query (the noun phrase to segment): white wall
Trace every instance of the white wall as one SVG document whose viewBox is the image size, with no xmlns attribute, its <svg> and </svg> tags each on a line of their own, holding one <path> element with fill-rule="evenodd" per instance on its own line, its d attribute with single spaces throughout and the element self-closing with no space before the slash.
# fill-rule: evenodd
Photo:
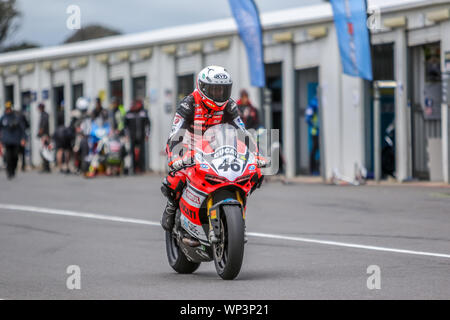
<svg viewBox="0 0 450 320">
<path fill-rule="evenodd" d="M 341 64 L 339 54 L 336 52 L 337 48 L 337 38 L 334 28 L 330 28 L 326 39 L 324 39 L 324 44 L 321 49 L 319 73 L 319 77 L 320 85 L 323 128 L 321 128 L 321 132 L 324 136 L 322 140 L 324 144 L 323 149 L 325 152 L 325 175 L 326 179 L 331 179 L 334 169 L 342 170 L 341 165 L 342 161 L 340 158 L 340 147 L 342 139 L 339 132 L 340 126 L 339 120 L 340 118 L 341 97 L 342 87 Z"/>
<path fill-rule="evenodd" d="M 342 107 L 341 105 L 342 115 L 340 125 L 341 140 L 340 161 L 340 172 L 344 175 L 353 178 L 357 172 L 356 170 L 364 165 L 364 160 L 364 100 L 364 82 L 359 78 L 342 75 Z"/>
<path fill-rule="evenodd" d="M 151 169 L 159 171 L 166 171 L 167 165 L 166 157 L 164 151 L 171 125 L 172 118 L 175 110 L 176 96 L 175 56 L 164 53 L 160 47 L 155 47 L 153 55 L 150 61 L 150 79 L 156 79 L 152 82 L 150 92 L 153 92 L 156 97 L 150 98 L 150 118 L 152 123 L 152 127 L 150 139 L 150 165 Z M 165 104 L 171 104 L 172 112 L 167 113 Z M 166 95 L 166 92 L 171 92 L 170 96 Z"/>
<path fill-rule="evenodd" d="M 442 103 L 441 110 L 441 118 L 442 124 L 441 128 L 442 132 L 442 147 L 443 179 L 446 183 L 450 183 L 450 117 L 450 100 L 448 100 L 446 105 Z M 441 54 L 442 70 L 446 72 L 445 65 L 445 57 L 444 59 L 445 52 L 450 52 L 450 21 L 446 21 L 441 23 Z M 450 80 L 447 80 L 447 92 L 450 92 Z M 450 70 L 446 70 L 449 74 L 448 77 L 450 77 Z M 449 94 L 446 95 L 449 97 Z"/>
</svg>

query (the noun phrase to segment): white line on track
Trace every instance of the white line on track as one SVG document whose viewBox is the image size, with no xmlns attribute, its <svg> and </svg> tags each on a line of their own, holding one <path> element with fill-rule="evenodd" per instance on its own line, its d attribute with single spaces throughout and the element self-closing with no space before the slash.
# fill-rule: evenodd
<svg viewBox="0 0 450 320">
<path fill-rule="evenodd" d="M 399 249 L 385 247 L 373 246 L 324 240 L 287 236 L 272 234 L 248 232 L 248 236 L 263 238 L 311 243 L 352 248 L 379 251 L 415 255 L 437 257 L 450 259 L 450 254 L 437 253 Z M 0 204 L 0 209 L 3 209 L 16 211 L 38 213 L 84 218 L 117 222 L 156 226 L 160 227 L 160 223 L 146 220 L 129 218 L 91 213 L 71 211 L 67 210 L 54 209 L 38 207 L 8 204 Z"/>
<path fill-rule="evenodd" d="M 65 210 L 45 208 L 39 207 L 18 205 L 4 204 L 0 204 L 0 209 L 4 209 L 18 211 L 31 212 L 58 215 L 66 216 L 87 218 L 91 219 L 104 220 L 116 222 L 129 223 L 149 225 L 160 226 L 160 223 L 139 219 L 127 218 L 115 216 L 106 215 L 91 213 L 80 212 Z"/>
</svg>

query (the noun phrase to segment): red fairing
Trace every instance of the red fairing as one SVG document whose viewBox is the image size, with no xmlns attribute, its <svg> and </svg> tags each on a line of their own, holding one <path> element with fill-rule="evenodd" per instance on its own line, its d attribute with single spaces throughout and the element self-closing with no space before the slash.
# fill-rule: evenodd
<svg viewBox="0 0 450 320">
<path fill-rule="evenodd" d="M 256 183 L 258 182 L 262 175 L 260 170 L 255 163 L 248 162 L 245 169 L 240 176 L 233 181 L 230 181 L 223 177 L 219 176 L 215 170 L 208 165 L 197 163 L 193 167 L 189 167 L 179 172 L 179 173 L 183 174 L 193 187 L 206 194 L 210 194 L 221 188 L 229 186 L 233 186 L 242 190 L 246 196 L 247 196 Z M 208 141 L 202 139 L 197 142 L 197 147 L 202 150 L 205 155 L 213 152 L 213 150 L 209 145 Z M 237 149 L 238 153 L 242 155 L 246 155 L 247 147 L 244 142 L 238 140 Z"/>
<path fill-rule="evenodd" d="M 189 187 L 185 189 L 183 196 L 179 202 L 180 209 L 183 215 L 187 217 L 192 223 L 201 227 L 201 223 L 199 214 L 201 205 L 206 199 L 208 195 L 221 188 L 232 186 L 242 190 L 246 198 L 253 187 L 261 177 L 261 170 L 254 164 L 248 164 L 247 167 L 241 176 L 234 181 L 219 181 L 225 178 L 217 175 L 214 170 L 210 168 L 206 170 L 200 167 L 200 163 L 194 166 L 178 172 L 177 175 L 182 175 L 184 180 L 185 179 L 189 180 Z M 203 193 L 205 197 L 201 197 L 198 192 Z M 256 168 L 253 170 L 248 169 L 252 166 Z M 256 174 L 257 179 L 253 179 Z"/>
<path fill-rule="evenodd" d="M 252 179 L 255 174 L 258 178 L 257 182 L 261 176 L 261 172 L 259 168 L 250 171 L 249 168 L 252 165 L 248 165 L 242 175 L 234 181 L 225 180 L 221 182 L 220 180 L 225 179 L 217 175 L 217 174 L 214 170 L 210 168 L 206 170 L 204 169 L 200 169 L 200 165 L 197 164 L 196 166 L 188 168 L 186 170 L 187 177 L 191 184 L 198 189 L 208 194 L 210 194 L 219 189 L 228 186 L 234 186 L 244 191 L 247 196 L 248 194 L 256 182 L 252 183 Z M 212 184 L 214 177 L 217 179 Z M 246 178 L 241 180 L 239 179 L 245 177 Z M 207 180 L 206 175 L 209 175 Z"/>
</svg>

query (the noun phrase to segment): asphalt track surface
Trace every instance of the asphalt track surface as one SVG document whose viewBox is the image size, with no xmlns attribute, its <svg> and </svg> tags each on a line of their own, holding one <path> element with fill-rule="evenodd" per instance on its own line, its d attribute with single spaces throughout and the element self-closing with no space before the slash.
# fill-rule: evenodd
<svg viewBox="0 0 450 320">
<path fill-rule="evenodd" d="M 136 177 L 84 179 L 80 177 L 56 174 L 20 173 L 14 181 L 7 181 L 4 172 L 0 172 L 0 299 L 450 299 L 450 189 L 387 186 L 342 187 L 312 184 L 285 185 L 278 182 L 267 183 L 250 197 L 247 215 L 248 244 L 245 249 L 244 263 L 239 277 L 232 281 L 223 281 L 217 276 L 213 263 L 204 264 L 192 275 L 177 275 L 168 265 L 165 251 L 164 234 L 158 223 L 165 201 L 159 190 L 162 176 L 150 175 Z M 69 265 L 79 266 L 81 273 L 81 290 L 69 290 L 66 285 Z M 372 274 L 367 272 L 368 266 L 379 266 L 381 289 L 369 289 L 366 282 Z"/>
</svg>

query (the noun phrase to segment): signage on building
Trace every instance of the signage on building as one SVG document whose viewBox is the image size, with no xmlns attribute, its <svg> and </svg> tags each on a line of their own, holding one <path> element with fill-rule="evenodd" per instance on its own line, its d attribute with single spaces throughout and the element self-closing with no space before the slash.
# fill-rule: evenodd
<svg viewBox="0 0 450 320">
<path fill-rule="evenodd" d="M 44 100 L 48 100 L 49 96 L 49 91 L 50 90 L 46 89 L 42 91 L 42 99 Z"/>
<path fill-rule="evenodd" d="M 167 114 L 171 114 L 173 111 L 173 103 L 174 105 L 173 96 L 173 92 L 171 89 L 167 89 L 165 90 L 164 107 L 165 111 Z"/>
</svg>

